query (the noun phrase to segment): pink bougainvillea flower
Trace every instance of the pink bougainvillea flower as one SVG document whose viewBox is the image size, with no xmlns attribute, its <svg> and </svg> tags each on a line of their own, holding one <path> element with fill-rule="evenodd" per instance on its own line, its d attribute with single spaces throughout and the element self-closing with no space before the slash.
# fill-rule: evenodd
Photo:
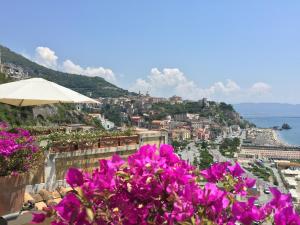
<svg viewBox="0 0 300 225">
<path fill-rule="evenodd" d="M 70 168 L 67 173 L 66 176 L 66 180 L 71 187 L 77 187 L 81 186 L 84 182 L 84 180 L 82 172 L 80 171 L 76 168 Z"/>
<path fill-rule="evenodd" d="M 232 166 L 228 166 L 228 168 L 230 172 L 233 177 L 237 177 L 241 176 L 244 172 L 244 171 L 238 163 L 236 163 L 236 164 Z"/>
<path fill-rule="evenodd" d="M 34 137 L 30 135 L 29 131 L 19 128 L 10 128 L 8 124 L 4 123 L 0 123 L 0 162 L 1 160 L 0 169 L 0 176 L 5 176 L 16 173 L 22 173 L 28 171 L 35 164 L 35 160 L 37 159 L 39 154 L 35 154 L 39 149 Z"/>
<path fill-rule="evenodd" d="M 235 193 L 240 195 L 245 196 L 248 194 L 248 188 L 250 188 L 254 187 L 254 186 L 256 182 L 256 180 L 251 178 L 247 178 L 240 177 L 236 178 L 237 180 L 236 185 L 235 183 L 234 188 Z"/>
<path fill-rule="evenodd" d="M 271 187 L 270 190 L 273 196 L 273 198 L 270 203 L 270 205 L 279 210 L 282 208 L 287 207 L 293 206 L 292 205 L 292 198 L 290 194 L 282 194 L 277 188 L 273 187 Z"/>
<path fill-rule="evenodd" d="M 285 208 L 280 211 L 276 212 L 274 216 L 274 221 L 276 225 L 299 225 L 300 223 L 300 218 L 299 216 L 291 206 Z"/>
<path fill-rule="evenodd" d="M 123 165 L 125 161 L 118 155 L 116 154 L 114 154 L 110 162 L 111 162 L 112 165 L 111 166 L 112 168 L 119 169 L 119 167 Z"/>
<path fill-rule="evenodd" d="M 37 224 L 41 223 L 46 219 L 46 215 L 43 213 L 32 213 L 33 218 L 32 219 L 31 223 L 33 224 Z"/>
<path fill-rule="evenodd" d="M 212 182 L 216 182 L 223 178 L 226 173 L 227 167 L 231 164 L 228 162 L 222 162 L 220 163 L 215 163 L 210 167 L 208 169 L 202 170 L 200 174 L 208 180 L 206 181 Z"/>
<path fill-rule="evenodd" d="M 256 180 L 252 178 L 247 177 L 246 179 L 245 177 L 245 184 L 247 188 L 251 188 L 255 186 Z"/>
<path fill-rule="evenodd" d="M 59 204 L 54 207 L 58 214 L 61 218 L 67 221 L 74 222 L 79 214 L 81 203 L 80 201 L 74 193 L 68 193 Z"/>
<path fill-rule="evenodd" d="M 80 187 L 82 192 L 69 192 L 59 204 L 47 211 L 47 215 L 53 215 L 54 220 L 51 225 L 91 225 L 95 224 L 100 225 L 134 225 L 138 224 L 145 225 L 151 224 L 155 225 L 166 224 L 170 225 L 187 224 L 206 224 L 227 225 L 242 224 L 249 225 L 256 221 L 263 221 L 268 217 L 274 216 L 274 225 L 294 225 L 299 224 L 299 217 L 291 207 L 291 199 L 289 195 L 282 194 L 276 189 L 271 189 L 274 199 L 260 208 L 254 205 L 255 198 L 248 198 L 248 188 L 255 186 L 255 180 L 243 177 L 244 171 L 238 164 L 232 165 L 228 162 L 216 163 L 201 172 L 202 178 L 198 177 L 199 171 L 185 161 L 180 159 L 173 151 L 171 146 L 163 145 L 158 149 L 152 145 L 141 146 L 137 152 L 128 157 L 127 163 L 123 161 L 119 156 L 115 155 L 110 160 L 102 159 L 99 163 L 99 167 L 91 173 L 83 173 L 73 168 L 69 170 L 66 177 L 69 184 L 73 187 Z M 203 177 L 208 181 L 202 186 Z M 238 201 L 242 195 L 245 201 Z"/>
<path fill-rule="evenodd" d="M 243 224 L 247 225 L 251 225 L 254 221 L 259 221 L 261 218 L 261 214 L 259 210 L 254 204 L 255 198 L 249 198 L 248 202 L 237 202 L 239 201 L 234 202 L 232 208 L 232 212 L 234 216 L 237 220 Z"/>
</svg>

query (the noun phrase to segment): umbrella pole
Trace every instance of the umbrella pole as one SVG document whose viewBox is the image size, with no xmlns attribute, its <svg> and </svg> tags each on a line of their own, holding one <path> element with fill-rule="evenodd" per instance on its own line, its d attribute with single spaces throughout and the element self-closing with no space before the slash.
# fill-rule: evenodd
<svg viewBox="0 0 300 225">
<path fill-rule="evenodd" d="M 24 101 L 24 99 L 22 99 L 19 105 L 19 106 L 23 106 L 22 105 Z"/>
</svg>

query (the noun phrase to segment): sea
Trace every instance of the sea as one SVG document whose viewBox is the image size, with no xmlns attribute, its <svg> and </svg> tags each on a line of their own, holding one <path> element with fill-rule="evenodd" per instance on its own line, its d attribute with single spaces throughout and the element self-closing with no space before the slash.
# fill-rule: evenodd
<svg viewBox="0 0 300 225">
<path fill-rule="evenodd" d="M 283 123 L 286 123 L 290 125 L 292 129 L 288 130 L 286 130 L 278 131 L 279 138 L 286 143 L 292 145 L 300 146 L 300 117 L 246 117 L 247 120 L 254 123 L 257 127 L 262 128 L 270 128 L 276 126 L 277 126 L 281 127 Z"/>
</svg>

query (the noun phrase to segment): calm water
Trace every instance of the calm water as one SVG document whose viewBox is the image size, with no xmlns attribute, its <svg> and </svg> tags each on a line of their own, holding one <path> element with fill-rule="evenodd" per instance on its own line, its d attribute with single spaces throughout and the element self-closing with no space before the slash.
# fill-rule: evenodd
<svg viewBox="0 0 300 225">
<path fill-rule="evenodd" d="M 288 123 L 292 128 L 293 129 L 280 131 L 278 132 L 281 139 L 289 144 L 294 145 L 300 145 L 300 117 L 250 117 L 246 119 L 256 124 L 257 127 L 264 128 L 269 128 L 275 126 L 282 126 L 283 123 Z"/>
</svg>

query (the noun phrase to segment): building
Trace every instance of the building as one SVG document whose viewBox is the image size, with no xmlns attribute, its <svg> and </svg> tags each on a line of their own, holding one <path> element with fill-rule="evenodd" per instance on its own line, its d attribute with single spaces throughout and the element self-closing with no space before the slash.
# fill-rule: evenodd
<svg viewBox="0 0 300 225">
<path fill-rule="evenodd" d="M 300 163 L 288 161 L 289 160 L 274 160 L 274 162 L 277 168 L 280 169 L 289 169 L 289 168 L 294 170 L 298 170 L 296 169 L 300 170 Z"/>
<path fill-rule="evenodd" d="M 185 128 L 176 128 L 178 129 L 173 129 L 171 132 L 171 134 L 172 140 L 183 141 L 192 139 L 191 138 L 191 131 Z"/>
<path fill-rule="evenodd" d="M 133 126 L 142 127 L 142 125 L 144 122 L 144 118 L 140 116 L 133 116 L 132 115 L 131 120 Z"/>
<path fill-rule="evenodd" d="M 168 127 L 169 121 L 167 120 L 153 120 L 151 123 L 151 129 L 168 129 L 169 125 Z"/>
<path fill-rule="evenodd" d="M 211 125 L 211 120 L 207 118 L 201 117 L 200 116 L 197 120 L 193 119 L 189 121 L 188 120 L 188 124 L 192 127 L 190 128 L 195 129 L 204 128 L 209 129 Z"/>
<path fill-rule="evenodd" d="M 168 144 L 168 133 L 165 131 L 157 131 L 145 129 L 136 129 L 136 132 L 139 137 L 139 145 L 141 146 L 149 144 L 151 145 L 155 145 L 158 147 L 163 144 Z"/>
<path fill-rule="evenodd" d="M 182 127 L 187 126 L 187 122 L 177 121 L 170 121 L 169 124 L 169 129 L 171 130 Z"/>
<path fill-rule="evenodd" d="M 193 120 L 198 120 L 199 118 L 199 114 L 183 113 L 179 114 L 175 114 L 174 116 L 174 120 L 177 121 L 182 121 L 187 122 Z"/>
<path fill-rule="evenodd" d="M 189 121 L 188 123 L 191 127 L 194 131 L 195 130 L 198 129 L 203 128 L 203 123 L 201 121 L 197 120 L 191 120 L 193 121 Z"/>
<path fill-rule="evenodd" d="M 255 158 L 259 158 L 278 159 L 284 159 L 291 160 L 300 159 L 300 149 L 296 148 L 288 147 L 266 146 L 256 146 L 246 145 L 242 145 L 240 153 L 245 155 L 254 156 Z"/>
<path fill-rule="evenodd" d="M 173 96 L 169 98 L 169 102 L 172 104 L 179 104 L 183 103 L 182 97 L 174 95 L 175 96 Z"/>
<path fill-rule="evenodd" d="M 200 100 L 202 105 L 202 107 L 209 107 L 209 103 L 207 98 L 202 98 L 204 99 Z"/>
<path fill-rule="evenodd" d="M 204 140 L 206 141 L 210 139 L 210 133 L 209 129 L 203 128 L 199 128 L 195 130 L 196 138 L 200 140 Z"/>
<path fill-rule="evenodd" d="M 6 76 L 17 80 L 24 79 L 30 78 L 29 77 L 28 72 L 25 72 L 22 67 L 16 65 L 11 63 L 4 63 L 2 64 L 1 65 L 1 69 L 2 73 L 6 74 Z"/>
<path fill-rule="evenodd" d="M 232 125 L 231 127 L 230 125 L 231 132 L 240 132 L 241 130 L 239 125 Z"/>
<path fill-rule="evenodd" d="M 281 172 L 283 180 L 284 183 L 291 195 L 293 200 L 293 203 L 298 206 L 300 205 L 300 170 L 296 170 L 286 169 L 287 170 L 282 170 Z"/>
<path fill-rule="evenodd" d="M 166 98 L 158 97 L 149 97 L 149 103 L 154 103 L 152 104 L 158 103 L 167 102 L 167 99 Z"/>
<path fill-rule="evenodd" d="M 115 124 L 104 117 L 104 115 L 97 113 L 93 113 L 88 115 L 91 116 L 93 118 L 94 118 L 98 119 L 101 123 L 101 124 L 105 130 L 110 130 L 114 128 L 115 126 Z"/>
</svg>

